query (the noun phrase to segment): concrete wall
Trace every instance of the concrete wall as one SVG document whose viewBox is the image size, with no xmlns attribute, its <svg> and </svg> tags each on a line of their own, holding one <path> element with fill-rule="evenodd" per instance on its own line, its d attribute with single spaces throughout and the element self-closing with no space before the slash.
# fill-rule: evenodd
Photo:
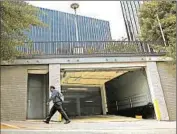
<svg viewBox="0 0 177 134">
<path fill-rule="evenodd" d="M 172 67 L 174 66 L 169 66 L 169 64 L 167 63 L 162 62 L 158 62 L 157 65 L 158 70 L 159 74 L 162 87 L 164 95 L 165 100 L 167 107 L 169 118 L 171 120 L 176 120 L 176 72 L 175 70 L 176 66 Z"/>
<path fill-rule="evenodd" d="M 163 92 L 161 83 L 159 74 L 156 62 L 147 62 L 146 71 L 148 82 L 150 90 L 151 96 L 153 102 L 156 115 L 156 119 L 159 120 L 169 120 L 169 119 L 166 103 L 164 98 L 164 94 Z"/>
<path fill-rule="evenodd" d="M 139 70 L 135 71 L 126 73 L 123 75 L 114 79 L 107 83 L 106 84 L 107 90 L 107 94 L 110 90 L 112 93 L 112 95 L 110 96 L 114 96 L 108 99 L 111 100 L 109 99 L 115 100 L 123 104 L 125 105 L 120 107 L 124 108 L 126 108 L 130 107 L 130 103 L 129 99 L 125 99 L 130 97 L 132 102 L 133 107 L 145 105 L 149 102 L 151 102 L 150 94 L 149 89 L 149 88 L 146 76 L 145 71 Z"/>
<path fill-rule="evenodd" d="M 48 69 L 48 65 L 39 65 L 32 66 L 1 66 L 1 120 L 26 120 L 27 106 L 27 87 L 28 73 L 28 69 Z"/>
</svg>

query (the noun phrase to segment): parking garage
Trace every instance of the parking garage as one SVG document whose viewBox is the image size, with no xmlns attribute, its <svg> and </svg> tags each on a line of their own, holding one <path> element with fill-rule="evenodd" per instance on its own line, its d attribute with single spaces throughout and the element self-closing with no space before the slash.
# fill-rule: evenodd
<svg viewBox="0 0 177 134">
<path fill-rule="evenodd" d="M 176 105 L 170 103 L 172 99 L 174 99 L 174 93 L 175 86 L 169 86 L 169 83 L 174 80 L 170 78 L 168 83 L 164 84 L 168 75 L 168 72 L 164 73 L 167 70 L 162 69 L 162 65 L 155 62 L 148 62 L 120 63 L 84 64 L 63 64 L 35 65 L 21 65 L 11 66 L 7 65 L 3 67 L 2 91 L 3 94 L 12 94 L 9 96 L 14 96 L 15 100 L 11 101 L 6 101 L 8 96 L 2 99 L 3 104 L 2 119 L 5 120 L 15 120 L 38 119 L 44 119 L 52 105 L 52 102 L 48 107 L 46 103 L 49 93 L 48 89 L 49 85 L 55 85 L 60 91 L 60 86 L 64 89 L 64 93 L 66 96 L 65 101 L 65 105 L 70 104 L 70 100 L 67 100 L 67 92 L 69 91 L 71 95 L 84 92 L 81 96 L 85 95 L 84 103 L 90 104 L 86 108 L 82 108 L 83 99 L 75 100 L 75 112 L 70 115 L 79 117 L 77 116 L 93 115 L 102 114 L 107 116 L 112 115 L 132 116 L 135 117 L 135 115 L 142 115 L 143 108 L 141 107 L 146 107 L 146 100 L 152 100 L 155 110 L 156 120 L 164 120 L 175 119 L 174 109 Z M 120 96 L 113 97 L 108 94 L 111 94 L 111 89 L 115 94 L 119 93 L 122 94 L 124 89 L 128 89 L 126 93 L 137 91 L 134 89 L 141 89 L 140 85 L 138 86 L 132 85 L 126 88 L 124 83 L 124 87 L 121 81 L 126 81 L 130 84 L 132 79 L 136 84 L 135 78 L 135 77 L 131 78 L 133 76 L 128 75 L 134 72 L 138 72 L 138 69 L 148 81 L 148 86 L 151 94 L 149 98 L 140 96 L 134 97 L 127 96 L 127 100 L 123 102 L 120 100 Z M 95 95 L 99 96 L 101 94 L 98 100 L 101 98 L 101 107 L 99 103 L 99 110 L 95 110 L 94 106 L 90 112 L 83 113 L 84 109 L 88 109 L 93 106 L 94 99 L 91 97 Z M 88 91 L 90 88 L 93 93 L 89 93 L 91 98 L 87 97 Z M 53 119 L 58 120 L 57 114 Z M 18 64 L 22 64 L 23 61 L 19 61 Z M 34 64 L 32 59 L 29 63 Z M 115 88 L 115 80 L 117 84 Z M 141 99 L 141 104 L 138 103 Z M 143 68 L 146 68 L 145 72 Z M 140 78 L 139 75 L 136 78 Z M 138 82 L 142 84 L 142 81 Z M 22 114 L 21 111 L 25 111 Z M 100 111 L 95 113 L 94 111 Z M 12 74 L 14 74 L 12 79 Z M 135 86 L 136 88 L 132 88 Z M 150 107 L 153 105 L 149 105 Z M 112 104 L 113 106 L 109 105 Z"/>
<path fill-rule="evenodd" d="M 154 118 L 154 111 L 151 97 L 146 75 L 145 70 L 142 68 L 128 69 L 124 69 L 104 70 L 95 70 L 73 71 L 68 71 L 66 70 L 61 72 L 61 88 L 65 98 L 64 106 L 69 116 L 73 117 L 82 116 L 105 115 L 105 114 L 110 115 L 115 115 L 131 117 L 141 116 L 146 119 Z"/>
<path fill-rule="evenodd" d="M 108 114 L 112 114 L 126 116 L 131 117 L 142 116 L 142 118 L 147 119 L 151 119 L 155 118 L 155 116 L 152 101 L 148 84 L 146 74 L 144 69 L 140 69 L 138 70 L 130 71 L 109 81 L 105 83 L 106 94 L 107 96 Z"/>
</svg>

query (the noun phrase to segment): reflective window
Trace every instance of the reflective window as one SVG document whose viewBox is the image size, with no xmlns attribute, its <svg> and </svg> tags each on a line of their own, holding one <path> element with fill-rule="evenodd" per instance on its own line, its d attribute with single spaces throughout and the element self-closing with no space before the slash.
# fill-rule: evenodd
<svg viewBox="0 0 177 134">
<path fill-rule="evenodd" d="M 121 6 L 124 19 L 125 23 L 125 28 L 126 26 L 127 33 L 129 40 L 136 40 L 136 38 L 138 35 L 140 31 L 140 29 L 138 19 L 138 10 L 140 7 L 140 1 L 121 1 L 120 4 L 121 2 Z"/>
</svg>

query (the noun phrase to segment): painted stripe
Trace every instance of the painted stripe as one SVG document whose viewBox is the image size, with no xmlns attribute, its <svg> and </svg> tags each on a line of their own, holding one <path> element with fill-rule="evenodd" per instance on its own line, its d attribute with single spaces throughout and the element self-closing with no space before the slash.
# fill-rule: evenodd
<svg viewBox="0 0 177 134">
<path fill-rule="evenodd" d="M 157 99 L 155 99 L 154 102 L 154 106 L 156 113 L 157 120 L 161 120 L 161 114 L 159 104 Z"/>
<path fill-rule="evenodd" d="M 62 121 L 62 116 L 59 112 L 58 121 L 62 122 L 60 121 Z"/>
<path fill-rule="evenodd" d="M 1 123 L 1 124 L 11 128 L 20 129 L 19 127 L 12 125 L 4 123 Z"/>
</svg>

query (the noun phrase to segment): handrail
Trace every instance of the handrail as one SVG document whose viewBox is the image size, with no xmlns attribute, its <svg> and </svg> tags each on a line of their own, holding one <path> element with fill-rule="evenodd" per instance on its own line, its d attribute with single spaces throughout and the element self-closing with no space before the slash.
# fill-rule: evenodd
<svg viewBox="0 0 177 134">
<path fill-rule="evenodd" d="M 109 40 L 105 41 L 101 40 L 101 41 L 96 40 L 94 41 L 38 41 L 32 42 L 34 41 L 23 42 L 26 43 L 47 43 L 60 42 L 76 42 L 80 43 L 87 42 L 128 42 L 126 43 L 135 42 L 148 43 L 150 43 L 151 45 L 151 43 L 163 45 L 163 42 L 159 41 L 138 41 L 140 40 L 134 41 L 117 41 Z"/>
<path fill-rule="evenodd" d="M 161 43 L 159 42 L 154 42 L 130 41 L 51 41 L 53 42 L 47 41 L 49 42 L 25 42 L 23 46 L 17 46 L 17 50 L 20 52 L 22 57 L 29 56 L 43 56 L 56 55 L 61 56 L 65 55 L 69 56 L 78 55 L 100 55 L 104 56 L 112 54 L 126 54 L 124 55 L 133 54 L 158 54 L 158 53 L 157 51 L 156 53 L 152 47 L 152 45 L 158 44 L 156 45 L 161 45 Z"/>
<path fill-rule="evenodd" d="M 124 98 L 123 100 L 131 98 L 138 97 L 147 96 L 147 94 L 137 94 L 139 95 L 135 94 Z"/>
<path fill-rule="evenodd" d="M 129 97 L 124 98 L 123 100 L 119 101 L 118 102 L 116 101 L 117 103 L 116 104 L 117 104 L 117 107 L 121 106 L 130 105 L 131 108 L 133 107 L 133 103 L 138 102 L 139 103 L 140 101 L 132 101 L 134 98 L 143 97 L 146 98 L 146 101 L 149 102 L 150 100 L 149 100 L 149 95 L 148 94 L 139 94 L 139 95 L 133 95 L 133 96 L 129 96 Z M 128 100 L 129 103 L 120 104 L 126 101 L 125 100 Z M 144 96 L 145 96 L 145 97 Z M 145 100 L 145 99 L 144 100 Z M 142 101 L 141 102 L 142 102 Z M 144 102 L 144 101 L 143 102 Z"/>
</svg>

